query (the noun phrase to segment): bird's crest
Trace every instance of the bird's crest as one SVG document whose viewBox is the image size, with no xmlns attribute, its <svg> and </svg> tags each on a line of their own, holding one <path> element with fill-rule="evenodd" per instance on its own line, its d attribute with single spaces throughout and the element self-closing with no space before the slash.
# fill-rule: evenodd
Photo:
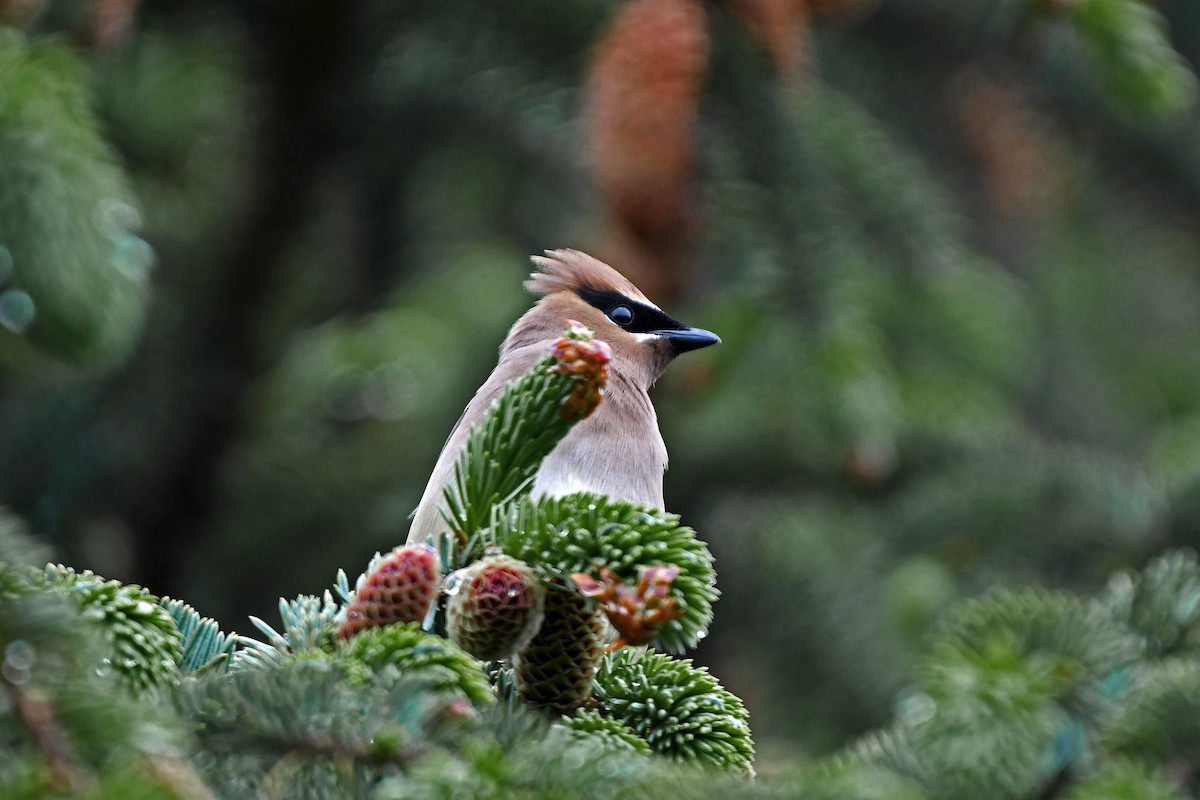
<svg viewBox="0 0 1200 800">
<path fill-rule="evenodd" d="M 524 285 L 533 294 L 542 295 L 565 291 L 578 294 L 582 289 L 615 292 L 633 300 L 642 302 L 652 307 L 657 308 L 635 285 L 610 266 L 587 254 L 575 249 L 546 250 L 545 256 L 535 256 L 531 259 L 538 268 Z"/>
</svg>

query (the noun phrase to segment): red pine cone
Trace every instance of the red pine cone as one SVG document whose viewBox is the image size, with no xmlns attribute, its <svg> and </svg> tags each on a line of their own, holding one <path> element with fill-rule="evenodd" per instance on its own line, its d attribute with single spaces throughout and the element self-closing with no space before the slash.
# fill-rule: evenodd
<svg viewBox="0 0 1200 800">
<path fill-rule="evenodd" d="M 363 577 L 359 579 L 353 599 L 348 605 L 344 619 L 339 628 L 341 638 L 349 638 L 363 629 L 395 623 L 419 622 L 424 619 L 437 596 L 441 577 L 439 559 L 432 547 L 423 543 L 398 547 L 385 556 L 376 559 Z"/>
<path fill-rule="evenodd" d="M 545 591 L 529 566 L 521 561 L 501 554 L 488 555 L 471 565 L 447 577 L 447 632 L 450 639 L 465 651 L 482 660 L 505 659 L 526 645 L 542 623 Z"/>
</svg>

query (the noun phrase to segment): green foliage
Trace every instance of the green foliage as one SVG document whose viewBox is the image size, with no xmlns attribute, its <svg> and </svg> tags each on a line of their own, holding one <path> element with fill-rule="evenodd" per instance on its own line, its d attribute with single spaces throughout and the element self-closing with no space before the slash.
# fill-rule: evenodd
<svg viewBox="0 0 1200 800">
<path fill-rule="evenodd" d="M 0 101 L 0 357 L 11 359 L 30 355 L 27 342 L 54 356 L 75 361 L 112 360 L 126 353 L 140 327 L 153 252 L 136 234 L 139 221 L 125 178 L 89 107 L 84 69 L 67 45 L 51 42 L 29 43 L 11 29 L 0 30 L 0 81 L 7 87 Z"/>
<path fill-rule="evenodd" d="M 1100 600 L 1110 613 L 1137 634 L 1146 656 L 1160 657 L 1178 654 L 1194 654 L 1200 644 L 1200 566 L 1194 551 L 1173 551 L 1151 561 L 1139 574 L 1119 573 L 1113 576 Z"/>
<path fill-rule="evenodd" d="M 519 378 L 507 386 L 472 431 L 455 466 L 454 481 L 444 490 L 446 521 L 461 543 L 490 524 L 493 508 L 511 501 L 529 490 L 539 465 L 578 420 L 564 420 L 558 411 L 576 379 L 571 376 L 547 372 L 556 362 L 547 355 Z M 467 564 L 474 559 L 467 555 L 462 560 Z M 458 565 L 444 565 L 448 570 Z"/>
<path fill-rule="evenodd" d="M 712 620 L 712 604 L 718 597 L 712 554 L 691 528 L 679 524 L 679 516 L 586 492 L 559 497 L 524 498 L 510 506 L 498 509 L 485 540 L 510 555 L 532 565 L 546 576 L 564 578 L 577 571 L 599 578 L 602 567 L 610 569 L 626 582 L 634 585 L 642 568 L 655 565 L 678 565 L 682 570 L 671 584 L 671 596 L 684 615 L 659 627 L 654 643 L 658 647 L 675 653 L 694 646 L 705 635 Z"/>
<path fill-rule="evenodd" d="M 925 800 L 930 796 L 918 781 L 876 764 L 863 764 L 844 758 L 831 758 L 804 773 L 797 782 L 797 794 L 805 800 Z"/>
<path fill-rule="evenodd" d="M 335 664 L 322 660 L 289 660 L 265 669 L 244 669 L 225 674 L 211 673 L 183 680 L 178 695 L 179 710 L 194 723 L 201 754 L 194 760 L 198 770 L 224 796 L 338 797 L 359 795 L 381 775 L 413 760 L 444 720 L 454 717 L 451 707 L 455 694 L 435 693 L 425 681 L 351 683 Z"/>
<path fill-rule="evenodd" d="M 181 769 L 174 743 L 183 742 L 211 788 L 226 797 L 1021 797 L 1184 797 L 1196 787 L 1196 559 L 1174 552 L 1137 575 L 1117 575 L 1094 604 L 1072 593 L 1164 546 L 1200 543 L 1200 376 L 1196 219 L 1198 157 L 1193 102 L 1198 43 L 1195 4 L 1102 0 L 908 0 L 902 3 L 812 3 L 856 13 L 806 17 L 802 73 L 779 81 L 732 3 L 706 4 L 709 59 L 692 184 L 697 223 L 684 271 L 663 269 L 727 344 L 675 365 L 655 394 L 673 461 L 666 494 L 708 540 L 722 566 L 725 611 L 700 657 L 750 698 L 770 753 L 815 755 L 884 720 L 899 686 L 893 720 L 848 754 L 751 783 L 630 755 L 627 723 L 600 708 L 554 724 L 501 702 L 470 713 L 460 697 L 480 672 L 406 628 L 343 645 L 330 637 L 338 604 L 310 595 L 282 605 L 280 631 L 258 620 L 265 643 L 226 636 L 184 604 L 162 603 L 182 634 L 175 669 L 156 651 L 156 690 L 131 701 L 127 677 L 103 664 L 114 630 L 136 642 L 144 619 L 110 612 L 127 589 L 108 587 L 85 612 L 19 565 L 45 563 L 0 515 L 0 658 L 25 684 L 0 683 L 0 797 L 63 795 L 54 764 L 3 692 L 42 699 L 94 797 L 205 796 L 155 779 Z M 195 548 L 171 588 L 226 619 L 275 597 L 274 581 L 301 580 L 395 542 L 443 435 L 524 299 L 516 295 L 530 245 L 603 240 L 622 268 L 637 264 L 604 228 L 604 207 L 587 176 L 584 69 L 614 5 L 595 3 L 354 4 L 347 26 L 292 40 L 306 9 L 266 26 L 249 5 L 137 4 L 138 23 L 117 47 L 92 44 L 83 3 L 52 4 L 26 37 L 0 32 L 0 361 L 13 363 L 45 353 L 80 361 L 120 357 L 141 322 L 148 251 L 113 151 L 121 154 L 160 259 L 150 335 L 123 375 L 50 374 L 0 385 L 0 492 L 72 558 L 113 557 L 166 532 L 141 528 L 146 477 L 189 471 L 187 443 L 214 409 L 208 388 L 234 386 L 229 439 L 209 442 L 212 467 L 183 492 L 149 499 L 182 517 Z M 520 489 L 538 461 L 518 438 L 476 448 L 519 467 L 460 474 L 465 559 L 484 546 L 496 501 L 536 510 Z M 610 558 L 631 579 L 644 552 L 588 523 L 528 557 L 550 575 Z M 322 145 L 314 187 L 293 181 L 256 230 L 242 231 L 276 171 L 304 178 L 292 155 L 310 134 Z M 707 627 L 714 593 L 705 549 L 683 620 L 655 644 L 682 650 Z M 444 704 L 414 715 L 426 686 L 406 694 L 409 663 L 446 658 Z M 608 682 L 635 681 L 626 705 L 665 699 L 631 652 Z M 322 59 L 315 42 L 343 45 L 346 57 L 315 76 L 252 66 Z M 212 359 L 222 324 L 256 333 L 231 357 Z M 953 608 L 954 599 L 1013 584 L 1056 589 L 996 592 Z M 178 681 L 184 720 L 156 704 Z M 312 108 L 330 124 L 292 125 L 292 112 Z M 237 641 L 236 672 L 196 669 L 225 662 Z M 245 250 L 263 269 L 231 272 Z M 1110 98 L 1130 113 L 1116 121 L 1103 106 Z"/>
<path fill-rule="evenodd" d="M 1162 15 L 1144 0 L 1083 0 L 1070 5 L 1070 20 L 1093 51 L 1106 84 L 1114 99 L 1134 113 L 1164 116 L 1181 112 L 1196 99 L 1196 76 L 1171 44 Z"/>
<path fill-rule="evenodd" d="M 356 634 L 338 652 L 339 656 L 362 665 L 377 675 L 389 667 L 396 668 L 401 679 L 427 681 L 435 690 L 445 693 L 457 692 L 477 704 L 486 704 L 495 701 L 490 684 L 479 663 L 445 638 L 424 632 L 416 622 L 370 628 Z"/>
<path fill-rule="evenodd" d="M 177 664 L 181 673 L 189 673 L 211 668 L 217 668 L 223 671 L 228 669 L 232 662 L 237 643 L 236 637 L 223 633 L 215 620 L 203 617 L 189 605 L 179 600 L 164 597 L 160 603 L 174 621 L 182 637 L 182 648 Z"/>
<path fill-rule="evenodd" d="M 689 446 L 717 463 L 724 459 L 754 465 L 756 457 L 799 467 L 820 480 L 860 469 L 867 485 L 883 481 L 897 468 L 898 448 L 915 434 L 933 433 L 964 442 L 990 442 L 1020 427 L 1008 406 L 1007 393 L 1029 382 L 1036 313 L 1026 284 L 972 249 L 959 205 L 922 157 L 856 98 L 834 86 L 807 86 L 803 92 L 766 89 L 746 79 L 722 119 L 736 152 L 719 164 L 720 195 L 734 199 L 714 212 L 715 261 L 754 265 L 732 281 L 747 307 L 771 309 L 770 313 L 738 313 L 735 303 L 722 323 L 742 334 L 721 348 L 722 375 L 691 427 L 705 434 Z M 751 401 L 763 412 L 753 416 L 740 412 Z"/>
<path fill-rule="evenodd" d="M 749 770 L 754 751 L 748 724 L 748 714 L 741 700 L 724 689 L 706 669 L 694 667 L 690 660 L 677 660 L 661 654 L 624 648 L 602 659 L 596 674 L 593 696 L 601 713 L 620 721 L 648 743 L 652 751 L 679 761 L 701 763 L 731 770 Z"/>
<path fill-rule="evenodd" d="M 871 760 L 921 782 L 933 798 L 959 798 L 986 787 L 991 797 L 1016 799 L 1033 795 L 1050 783 L 1060 765 L 1055 762 L 1056 748 L 1068 723 L 1065 713 L 1016 688 L 1001 703 L 984 696 L 960 696 L 943 705 L 917 704 L 900 712 L 909 714 L 897 727 L 866 748 Z"/>
<path fill-rule="evenodd" d="M 244 646 L 235 653 L 232 665 L 234 669 L 249 667 L 259 667 L 272 662 L 279 663 L 288 656 L 300 653 L 324 652 L 331 648 L 336 629 L 336 618 L 342 608 L 333 601 L 330 592 L 326 591 L 322 597 L 311 595 L 301 595 L 291 602 L 281 598 L 278 605 L 284 631 L 280 632 L 264 621 L 252 616 L 251 621 L 267 638 L 266 643 L 244 637 L 241 641 Z"/>
<path fill-rule="evenodd" d="M 602 800 L 616 796 L 642 796 L 638 789 L 644 787 L 649 795 L 662 788 L 661 768 L 649 759 L 632 756 L 628 745 L 607 736 L 581 736 L 559 725 L 549 725 L 546 720 L 524 709 L 500 706 L 482 714 L 479 724 L 453 748 L 428 754 L 402 775 L 389 778 L 379 787 L 378 800 L 398 800 L 412 798 L 510 798 L 551 797 L 569 800 Z"/>
<path fill-rule="evenodd" d="M 94 620 L 100 624 L 110 644 L 111 650 L 104 660 L 105 668 L 111 668 L 121 675 L 132 689 L 139 691 L 171 683 L 177 675 L 176 665 L 182 655 L 182 636 L 171 615 L 158 602 L 158 598 L 139 587 L 106 580 L 88 571 L 78 573 L 68 567 L 53 564 L 46 567 L 44 577 L 47 585 L 58 588 L 79 606 L 85 618 Z"/>
<path fill-rule="evenodd" d="M 932 644 L 918 669 L 922 684 L 936 705 L 965 698 L 999 707 L 1034 708 L 1051 700 L 1077 712 L 1089 711 L 1096 703 L 1094 681 L 1128 664 L 1138 654 L 1137 641 L 1098 606 L 1069 595 L 1036 590 L 1001 592 L 962 604 L 948 617 L 940 637 Z"/>
<path fill-rule="evenodd" d="M 1170 780 L 1164 772 L 1134 761 L 1111 761 L 1101 772 L 1082 779 L 1063 793 L 1064 800 L 1184 800 L 1189 796 Z"/>
<path fill-rule="evenodd" d="M 1114 708 L 1102 734 L 1102 742 L 1109 751 L 1162 764 L 1194 759 L 1196 741 L 1200 740 L 1200 664 L 1190 657 L 1177 657 L 1138 666 L 1127 676 L 1128 696 Z"/>
<path fill-rule="evenodd" d="M 967 530 L 990 545 L 992 559 L 1020 558 L 1034 541 L 1049 540 L 1040 552 L 1044 558 L 1054 558 L 1056 549 L 1131 541 L 1150 536 L 1166 505 L 1160 487 L 1144 470 L 1078 447 L 1018 440 L 951 457 L 943 468 L 926 470 L 891 504 L 888 530 L 909 548 L 927 550 L 942 546 Z"/>
<path fill-rule="evenodd" d="M 571 716 L 563 718 L 557 723 L 580 735 L 580 739 L 593 743 L 601 742 L 601 746 L 618 747 L 627 747 L 639 754 L 648 755 L 651 751 L 649 744 L 624 723 L 612 717 L 605 716 L 597 710 L 579 710 Z"/>
<path fill-rule="evenodd" d="M 919 683 L 899 697 L 892 725 L 866 737 L 846 753 L 801 775 L 819 785 L 828 768 L 855 779 L 880 769 L 918 784 L 929 797 L 948 799 L 985 793 L 988 797 L 1026 798 L 1053 791 L 1068 797 L 1185 797 L 1168 779 L 1172 766 L 1194 758 L 1194 744 L 1200 740 L 1200 672 L 1190 655 L 1160 656 L 1160 644 L 1180 638 L 1179 618 L 1167 622 L 1161 609 L 1187 608 L 1195 587 L 1185 578 L 1195 570 L 1194 554 L 1173 552 L 1151 562 L 1136 578 L 1119 575 L 1095 601 L 1042 590 L 998 591 L 959 605 L 941 623 L 938 636 L 924 649 L 918 666 Z M 1146 624 L 1142 633 L 1170 631 L 1169 637 L 1137 636 L 1125 625 L 1133 618 Z"/>
<path fill-rule="evenodd" d="M 149 648 L 124 650 L 128 659 L 138 659 L 137 669 L 113 670 L 112 631 L 145 623 L 145 616 L 125 617 L 120 601 L 94 599 L 89 605 L 22 562 L 27 557 L 39 557 L 42 550 L 5 511 L 0 514 L 0 713 L 0 796 L 19 800 L 66 796 L 150 798 L 165 800 L 189 796 L 182 787 L 196 778 L 182 760 L 186 736 L 172 711 L 160 704 L 158 693 L 144 692 L 138 697 L 128 690 L 134 680 L 156 680 L 162 668 L 149 661 L 162 655 Z M 144 629 L 149 637 L 162 637 L 155 624 Z M 111 612 L 101 616 L 93 612 L 101 606 Z M 87 576 L 72 576 L 86 583 Z"/>
</svg>

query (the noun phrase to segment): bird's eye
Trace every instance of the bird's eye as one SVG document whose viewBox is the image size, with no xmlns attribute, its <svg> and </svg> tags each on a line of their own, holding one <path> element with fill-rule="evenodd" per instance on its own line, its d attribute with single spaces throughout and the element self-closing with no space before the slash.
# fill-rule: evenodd
<svg viewBox="0 0 1200 800">
<path fill-rule="evenodd" d="M 626 326 L 632 323 L 634 316 L 633 312 L 628 306 L 622 305 L 617 305 L 608 311 L 608 317 L 615 323 L 621 326 Z"/>
</svg>

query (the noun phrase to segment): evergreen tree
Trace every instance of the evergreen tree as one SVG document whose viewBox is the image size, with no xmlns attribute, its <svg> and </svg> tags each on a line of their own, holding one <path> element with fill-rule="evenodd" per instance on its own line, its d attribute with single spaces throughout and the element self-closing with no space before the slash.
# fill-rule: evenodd
<svg viewBox="0 0 1200 800">
<path fill-rule="evenodd" d="M 686 793 L 690 795 L 1186 797 L 1193 793 L 1192 549 L 1200 545 L 1200 312 L 1196 79 L 1200 17 L 1189 1 L 653 0 L 493 3 L 125 3 L 106 0 L 0 0 L 0 498 L 79 571 L 53 566 L 19 534 L 3 544 L 4 790 L 18 797 L 70 792 L 118 797 L 284 794 L 299 784 L 373 796 Z M 465 465 L 438 565 L 471 585 L 516 588 L 524 605 L 504 610 L 515 647 L 568 658 L 484 668 L 458 645 L 500 647 L 494 625 L 423 631 L 420 619 L 377 627 L 345 624 L 360 587 L 346 578 L 329 594 L 311 594 L 334 569 L 396 544 L 442 438 L 519 307 L 525 253 L 559 244 L 589 248 L 723 336 L 724 345 L 677 367 L 657 391 L 671 457 L 669 515 L 586 497 L 544 503 L 514 493 L 537 463 L 534 451 L 509 460 L 526 472 Z M 733 736 L 741 711 L 661 729 L 626 710 L 648 700 L 684 707 L 713 677 L 673 656 L 690 653 L 752 711 L 763 779 L 719 778 L 628 751 L 746 761 L 744 746 L 686 747 L 687 724 Z M 607 645 L 611 624 L 624 642 L 646 639 L 656 651 L 638 661 L 622 649 L 576 674 L 568 692 L 544 681 Z M 301 593 L 255 641 L 222 631 L 278 596 Z M 593 536 L 592 504 L 660 558 Z M 383 580 L 360 605 L 367 619 L 400 590 Z M 622 694 L 649 674 L 679 681 L 644 697 Z M 562 531 L 573 548 L 544 559 L 530 547 Z M 562 721 L 522 706 L 584 706 Z M 717 565 L 723 596 L 710 626 Z M 621 710 L 591 708 L 585 690 Z M 559 432 L 530 419 L 548 444 Z"/>
</svg>

